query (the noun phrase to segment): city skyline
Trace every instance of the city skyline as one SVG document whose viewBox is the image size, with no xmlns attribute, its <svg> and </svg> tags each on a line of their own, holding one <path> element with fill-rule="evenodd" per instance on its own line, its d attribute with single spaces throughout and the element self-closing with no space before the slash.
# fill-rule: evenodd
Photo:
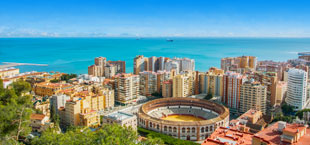
<svg viewBox="0 0 310 145">
<path fill-rule="evenodd" d="M 193 1 L 142 1 L 136 0 L 128 2 L 118 2 L 98 1 L 94 0 L 89 2 L 77 1 L 31 1 L 16 0 L 18 1 L 4 1 L 0 2 L 1 7 L 0 14 L 1 23 L 0 26 L 0 38 L 15 37 L 310 37 L 309 18 L 307 6 L 309 2 L 305 0 L 291 1 L 282 1 L 278 0 L 266 1 L 257 0 L 249 2 L 240 0 L 236 1 L 225 0 L 220 2 L 199 0 Z"/>
</svg>

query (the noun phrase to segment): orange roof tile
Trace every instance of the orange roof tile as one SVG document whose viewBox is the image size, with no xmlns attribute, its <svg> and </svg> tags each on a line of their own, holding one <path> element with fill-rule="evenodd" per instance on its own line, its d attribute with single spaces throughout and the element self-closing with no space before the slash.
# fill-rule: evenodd
<svg viewBox="0 0 310 145">
<path fill-rule="evenodd" d="M 221 127 L 217 129 L 200 145 L 222 145 L 229 144 L 229 142 L 234 142 L 239 145 L 250 145 L 252 144 L 252 140 L 253 134 L 249 133 L 242 132 L 235 129 L 230 129 L 223 127 Z"/>
<path fill-rule="evenodd" d="M 40 114 L 31 114 L 30 118 L 36 120 L 43 120 L 45 116 L 46 115 Z"/>
</svg>

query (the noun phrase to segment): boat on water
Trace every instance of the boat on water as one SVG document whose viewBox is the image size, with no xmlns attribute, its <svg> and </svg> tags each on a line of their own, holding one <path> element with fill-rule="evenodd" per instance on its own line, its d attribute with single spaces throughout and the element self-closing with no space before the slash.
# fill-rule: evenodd
<svg viewBox="0 0 310 145">
<path fill-rule="evenodd" d="M 175 41 L 172 39 L 167 39 L 166 41 L 171 42 Z"/>
</svg>

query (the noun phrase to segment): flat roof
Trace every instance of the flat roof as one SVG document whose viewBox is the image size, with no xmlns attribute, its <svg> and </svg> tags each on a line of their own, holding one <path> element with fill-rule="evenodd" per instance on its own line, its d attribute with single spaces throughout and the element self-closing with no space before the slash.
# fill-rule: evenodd
<svg viewBox="0 0 310 145">
<path fill-rule="evenodd" d="M 112 113 L 106 116 L 109 118 L 116 120 L 121 120 L 119 121 L 125 120 L 134 116 L 134 115 L 129 114 L 127 113 L 121 112 L 117 111 L 119 112 Z"/>
</svg>

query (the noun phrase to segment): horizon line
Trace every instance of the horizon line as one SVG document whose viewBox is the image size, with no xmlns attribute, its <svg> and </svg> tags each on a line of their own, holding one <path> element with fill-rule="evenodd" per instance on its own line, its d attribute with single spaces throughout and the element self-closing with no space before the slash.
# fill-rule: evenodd
<svg viewBox="0 0 310 145">
<path fill-rule="evenodd" d="M 310 36 L 302 36 L 298 37 L 294 36 L 140 36 L 142 37 L 134 36 L 41 36 L 23 37 L 25 36 L 19 37 L 20 36 L 14 37 L 1 37 L 0 35 L 0 39 L 8 39 L 13 38 L 11 39 L 18 38 L 136 38 L 134 39 L 138 38 L 142 39 L 147 38 L 310 38 Z"/>
</svg>

